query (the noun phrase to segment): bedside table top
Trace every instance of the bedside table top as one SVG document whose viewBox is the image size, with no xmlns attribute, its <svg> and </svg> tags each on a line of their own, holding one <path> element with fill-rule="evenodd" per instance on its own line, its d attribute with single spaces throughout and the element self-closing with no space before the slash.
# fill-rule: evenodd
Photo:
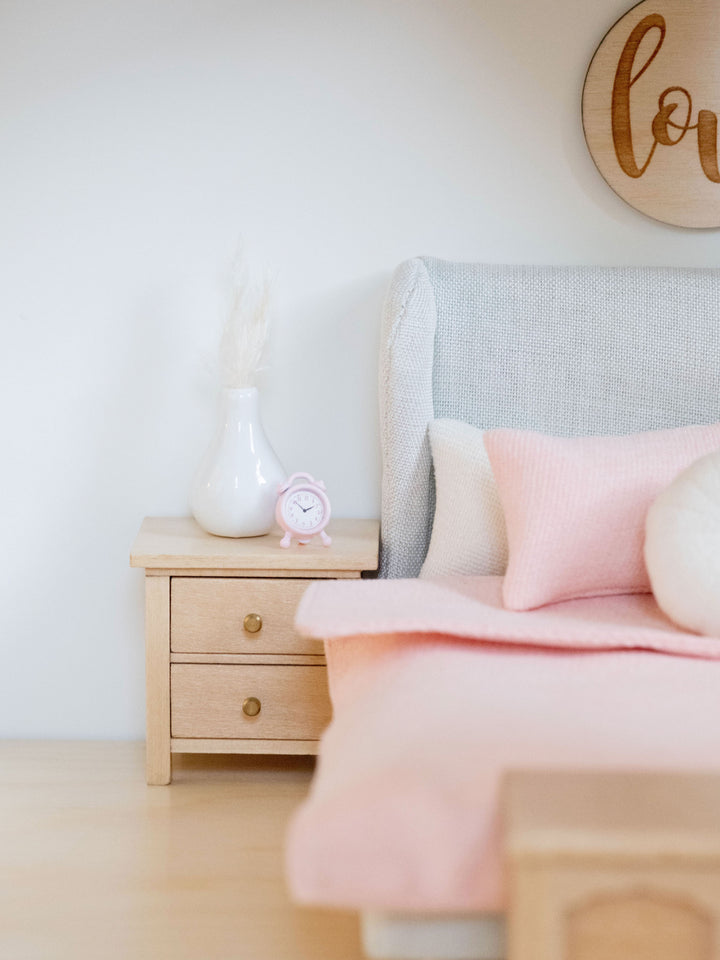
<svg viewBox="0 0 720 960">
<path fill-rule="evenodd" d="M 332 519 L 327 530 L 333 541 L 331 546 L 325 548 L 318 537 L 305 546 L 294 542 L 287 549 L 279 546 L 282 533 L 279 529 L 261 537 L 241 538 L 226 538 L 206 534 L 191 517 L 175 518 L 148 518 L 144 520 L 131 550 L 130 565 L 151 570 L 241 571 L 250 570 L 279 575 L 301 571 L 318 574 L 348 571 L 357 573 L 377 570 L 379 542 L 379 521 L 372 519 Z"/>
</svg>

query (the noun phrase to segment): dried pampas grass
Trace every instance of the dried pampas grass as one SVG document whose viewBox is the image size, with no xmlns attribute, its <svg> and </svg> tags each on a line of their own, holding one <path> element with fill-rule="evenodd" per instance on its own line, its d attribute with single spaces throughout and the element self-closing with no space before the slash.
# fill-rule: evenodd
<svg viewBox="0 0 720 960">
<path fill-rule="evenodd" d="M 234 260 L 230 302 L 220 344 L 220 377 L 223 386 L 229 388 L 246 388 L 255 386 L 257 374 L 263 369 L 261 362 L 268 335 L 270 304 L 271 278 L 269 270 L 251 272 L 240 249 Z"/>
</svg>

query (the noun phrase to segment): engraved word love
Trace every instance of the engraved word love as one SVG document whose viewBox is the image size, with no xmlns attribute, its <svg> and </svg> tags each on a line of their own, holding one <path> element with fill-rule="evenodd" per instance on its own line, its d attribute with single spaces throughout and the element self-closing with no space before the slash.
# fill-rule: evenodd
<svg viewBox="0 0 720 960">
<path fill-rule="evenodd" d="M 660 14 L 651 14 L 643 19 L 632 31 L 623 49 L 615 75 L 612 93 L 612 133 L 615 152 L 621 168 L 626 175 L 633 178 L 641 178 L 649 166 L 658 145 L 672 147 L 680 143 L 689 131 L 696 130 L 699 159 L 704 175 L 714 183 L 720 183 L 720 170 L 718 166 L 717 134 L 718 122 L 716 114 L 706 109 L 699 110 L 696 122 L 691 124 L 692 112 L 692 97 L 684 87 L 672 86 L 664 90 L 658 98 L 658 110 L 652 121 L 653 145 L 641 166 L 636 156 L 633 145 L 633 132 L 631 119 L 630 96 L 632 87 L 646 71 L 661 50 L 667 31 L 665 19 Z M 654 48 L 643 64 L 636 70 L 636 59 L 639 47 L 647 34 L 654 29 L 659 30 L 659 37 Z M 683 100 L 683 112 L 679 123 L 672 117 L 680 106 L 679 100 Z"/>
</svg>

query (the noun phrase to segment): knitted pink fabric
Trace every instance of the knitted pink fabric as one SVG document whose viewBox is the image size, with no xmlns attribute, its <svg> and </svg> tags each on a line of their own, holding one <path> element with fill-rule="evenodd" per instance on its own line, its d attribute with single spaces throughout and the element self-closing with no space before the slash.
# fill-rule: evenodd
<svg viewBox="0 0 720 960">
<path fill-rule="evenodd" d="M 720 423 L 617 437 L 557 438 L 527 431 L 496 430 L 485 433 L 485 444 L 498 487 L 506 519 L 509 548 L 509 563 L 502 596 L 509 609 L 524 610 L 574 598 L 651 592 L 643 557 L 644 531 L 647 512 L 655 497 L 683 470 L 700 457 L 720 448 Z"/>
<path fill-rule="evenodd" d="M 322 740 L 319 763 L 309 796 L 292 820 L 287 843 L 287 878 L 293 898 L 306 904 L 402 911 L 496 911 L 506 908 L 498 804 L 503 774 L 510 769 L 704 770 L 716 767 L 720 753 L 720 721 L 720 640 L 687 634 L 668 621 L 650 595 L 585 599 L 522 614 L 502 609 L 500 578 L 451 578 L 441 581 L 394 580 L 316 583 L 306 591 L 296 622 L 302 633 L 325 639 L 334 717 Z"/>
</svg>

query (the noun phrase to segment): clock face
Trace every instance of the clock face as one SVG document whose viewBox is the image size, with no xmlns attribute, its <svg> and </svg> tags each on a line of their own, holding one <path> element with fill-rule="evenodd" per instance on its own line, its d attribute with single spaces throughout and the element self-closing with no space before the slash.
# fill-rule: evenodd
<svg viewBox="0 0 720 960">
<path fill-rule="evenodd" d="M 299 532 L 309 532 L 320 526 L 325 518 L 326 510 L 324 501 L 313 491 L 301 488 L 291 493 L 285 502 L 283 511 L 285 519 L 292 528 Z"/>
</svg>

